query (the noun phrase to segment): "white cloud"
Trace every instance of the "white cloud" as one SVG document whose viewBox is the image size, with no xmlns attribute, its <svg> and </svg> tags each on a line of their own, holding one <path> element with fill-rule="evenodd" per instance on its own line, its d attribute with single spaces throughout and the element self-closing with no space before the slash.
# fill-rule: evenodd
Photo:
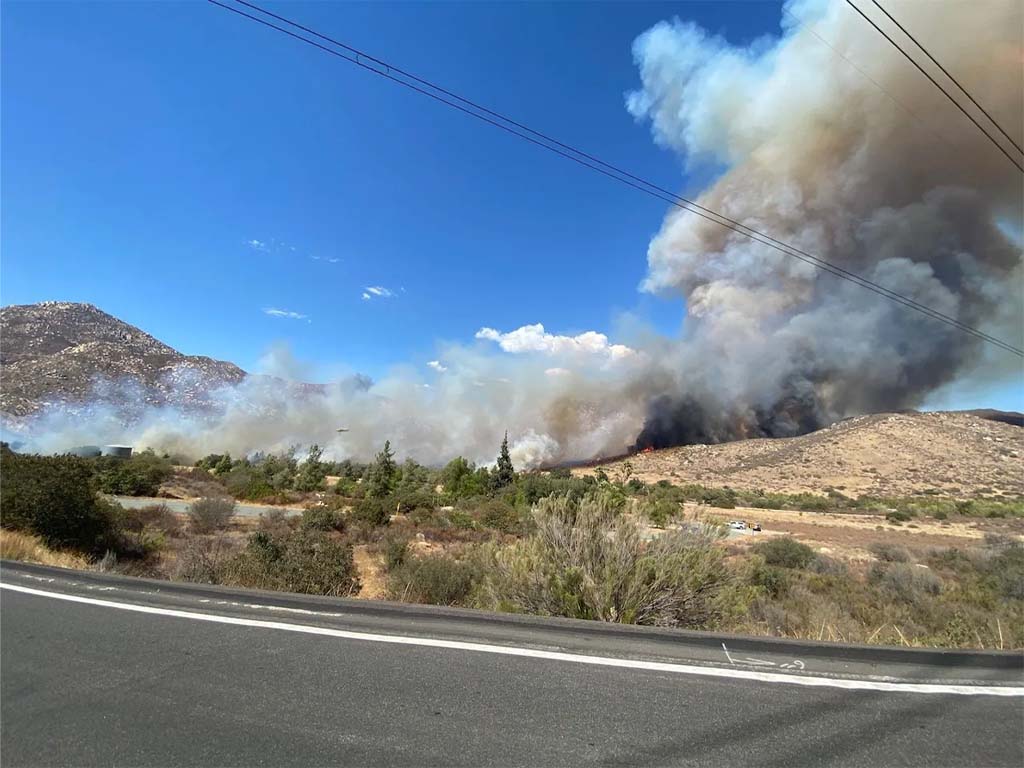
<svg viewBox="0 0 1024 768">
<path fill-rule="evenodd" d="M 392 298 L 396 295 L 393 291 L 383 286 L 369 286 L 364 288 L 364 292 L 362 293 L 362 297 L 364 300 L 368 300 L 374 297 L 383 298 Z"/>
<path fill-rule="evenodd" d="M 545 374 L 549 376 L 558 376 L 567 375 L 571 372 L 568 369 L 560 367 L 553 367 L 551 368 L 545 369 Z"/>
<path fill-rule="evenodd" d="M 495 341 L 504 351 L 515 354 L 535 352 L 552 356 L 557 355 L 590 355 L 603 356 L 613 360 L 617 360 L 633 356 L 637 353 L 629 347 L 619 344 L 610 344 L 606 335 L 593 331 L 589 331 L 573 336 L 557 335 L 546 332 L 541 323 L 523 326 L 506 334 L 489 327 L 482 327 L 475 335 L 477 339 Z"/>
<path fill-rule="evenodd" d="M 273 317 L 300 320 L 305 320 L 309 321 L 308 315 L 292 311 L 270 307 L 262 310 L 264 314 Z"/>
<path fill-rule="evenodd" d="M 442 373 L 448 370 L 447 366 L 443 365 L 440 361 L 436 360 L 432 360 L 427 363 L 427 366 L 440 373 Z"/>
<path fill-rule="evenodd" d="M 246 245 L 254 250 L 261 251 L 266 251 L 268 250 L 266 242 L 255 239 L 251 239 L 246 241 Z"/>
<path fill-rule="evenodd" d="M 309 258 L 315 261 L 321 261 L 333 264 L 339 263 L 341 260 L 340 258 L 311 255 Z M 291 249 L 294 250 L 294 248 Z"/>
</svg>

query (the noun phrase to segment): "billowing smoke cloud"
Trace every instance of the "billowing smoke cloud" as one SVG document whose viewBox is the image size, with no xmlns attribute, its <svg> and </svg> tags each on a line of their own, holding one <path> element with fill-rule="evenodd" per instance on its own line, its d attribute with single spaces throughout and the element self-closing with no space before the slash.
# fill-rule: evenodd
<svg viewBox="0 0 1024 768">
<path fill-rule="evenodd" d="M 509 431 L 512 459 L 519 467 L 531 467 L 575 457 L 620 453 L 634 438 L 645 416 L 644 399 L 636 390 L 633 360 L 610 362 L 606 351 L 510 355 L 481 346 L 448 345 L 442 357 L 418 369 L 404 366 L 376 383 L 356 375 L 328 385 L 301 384 L 295 379 L 308 373 L 287 348 L 275 345 L 261 362 L 263 373 L 205 395 L 201 408 L 138 407 L 146 393 L 125 383 L 97 385 L 97 398 L 85 408 L 70 405 L 50 409 L 23 427 L 29 449 L 57 453 L 75 445 L 125 442 L 194 457 L 226 450 L 238 455 L 320 444 L 329 458 L 371 459 L 388 438 L 400 455 L 436 464 L 460 455 L 482 463 L 493 463 L 504 431 Z M 557 377 L 548 374 L 553 359 L 566 364 Z"/>
<path fill-rule="evenodd" d="M 691 214 L 673 210 L 648 247 L 649 271 L 641 289 L 685 301 L 686 320 L 681 338 L 616 344 L 600 333 L 560 336 L 537 324 L 506 332 L 483 327 L 474 346 L 447 346 L 427 366 L 402 368 L 377 383 L 358 378 L 319 388 L 282 383 L 297 363 L 280 353 L 264 367 L 278 378 L 256 377 L 212 396 L 215 407 L 200 415 L 150 408 L 126 431 L 116 413 L 97 405 L 90 419 L 51 411 L 31 432 L 51 436 L 54 450 L 78 442 L 126 441 L 186 452 L 271 450 L 317 442 L 332 456 L 371 457 L 385 439 L 420 461 L 440 462 L 458 454 L 489 462 L 506 428 L 519 466 L 618 453 L 631 444 L 662 445 L 802 433 L 845 415 L 918 406 L 938 387 L 965 376 L 994 378 L 1021 372 L 1018 358 Z M 716 178 L 698 197 L 701 203 L 1018 346 L 1022 345 L 1021 176 L 969 122 L 845 3 L 795 0 L 786 6 L 781 35 L 738 48 L 682 20 L 660 23 L 637 38 L 633 49 L 642 85 L 626 99 L 636 119 L 650 122 L 655 141 L 675 151 L 688 167 Z M 898 15 L 1013 135 L 1022 134 L 1021 4 L 991 0 L 983 3 L 901 4 Z"/>
<path fill-rule="evenodd" d="M 704 164 L 725 169 L 698 202 L 1018 346 L 1022 338 L 1020 245 L 1004 234 L 1021 232 L 1021 175 L 957 110 L 845 3 L 796 0 L 787 5 L 781 39 L 737 48 L 687 22 L 660 23 L 639 37 L 633 47 L 643 86 L 626 99 L 636 118 L 650 121 L 656 141 L 679 152 L 690 166 Z M 959 332 L 694 215 L 675 210 L 650 245 L 644 290 L 683 296 L 688 312 L 685 340 L 664 350 L 671 359 L 639 443 L 656 445 L 804 432 L 843 415 L 918 406 L 931 391 L 965 372 L 987 369 L 984 375 L 1021 371 L 1018 359 Z M 1011 134 L 1022 136 L 1021 5 L 1016 2 L 976 4 L 901 4 L 899 16 L 952 72 L 960 73 L 978 98 Z"/>
</svg>

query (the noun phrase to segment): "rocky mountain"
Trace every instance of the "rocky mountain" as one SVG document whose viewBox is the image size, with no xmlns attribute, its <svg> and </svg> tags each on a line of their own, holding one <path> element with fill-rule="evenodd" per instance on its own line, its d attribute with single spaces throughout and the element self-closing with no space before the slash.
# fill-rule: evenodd
<svg viewBox="0 0 1024 768">
<path fill-rule="evenodd" d="M 876 495 L 905 495 L 937 491 L 957 497 L 1000 494 L 1011 496 L 1024 495 L 1024 431 L 1021 414 L 988 410 L 969 412 L 911 412 L 867 415 L 846 419 L 824 429 L 794 438 L 752 439 L 714 445 L 693 445 L 642 452 L 629 457 L 573 470 L 579 473 L 592 473 L 599 464 L 611 475 L 622 474 L 624 461 L 629 460 L 634 475 L 647 483 L 665 479 L 677 483 L 697 483 L 710 486 L 789 493 L 817 492 L 833 488 L 849 496 Z"/>
<path fill-rule="evenodd" d="M 16 418 L 29 416 L 55 402 L 74 404 L 106 399 L 123 407 L 172 404 L 182 407 L 204 407 L 208 391 L 221 385 L 237 383 L 246 377 L 246 372 L 231 363 L 200 356 L 184 355 L 146 333 L 86 303 L 44 302 L 30 305 L 14 305 L 0 308 L 0 412 Z"/>
</svg>

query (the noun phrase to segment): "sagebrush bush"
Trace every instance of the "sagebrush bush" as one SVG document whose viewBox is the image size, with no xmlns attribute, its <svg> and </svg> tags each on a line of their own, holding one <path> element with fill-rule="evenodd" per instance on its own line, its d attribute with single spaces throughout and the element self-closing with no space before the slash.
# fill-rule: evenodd
<svg viewBox="0 0 1024 768">
<path fill-rule="evenodd" d="M 135 532 L 140 532 L 148 528 L 170 536 L 178 535 L 181 531 L 182 525 L 179 519 L 165 503 L 156 503 L 137 508 L 124 508 L 121 512 L 118 523 L 121 528 Z"/>
<path fill-rule="evenodd" d="M 186 539 L 178 554 L 175 564 L 174 578 L 186 581 L 216 584 L 221 583 L 225 565 L 234 554 L 237 548 L 225 534 L 218 534 L 213 536 L 193 536 Z"/>
<path fill-rule="evenodd" d="M 759 543 L 753 548 L 756 553 L 760 554 L 768 565 L 794 569 L 806 568 L 815 558 L 815 552 L 807 545 L 788 537 L 777 537 Z"/>
<path fill-rule="evenodd" d="M 849 568 L 845 562 L 819 553 L 809 565 L 809 570 L 815 574 L 841 577 L 845 578 L 849 576 Z"/>
<path fill-rule="evenodd" d="M 410 602 L 450 606 L 464 604 L 469 596 L 474 585 L 476 570 L 472 564 L 443 555 L 425 555 L 406 559 L 389 573 L 388 590 L 390 598 Z"/>
<path fill-rule="evenodd" d="M 295 527 L 294 518 L 290 518 L 282 509 L 271 509 L 260 514 L 257 525 L 259 530 L 274 536 L 284 536 L 290 533 Z"/>
<path fill-rule="evenodd" d="M 348 596 L 358 593 L 361 585 L 354 565 L 351 545 L 321 531 L 310 529 L 299 529 L 282 538 L 276 538 L 261 530 L 251 534 L 245 549 L 224 564 L 220 573 L 221 583 L 242 587 L 334 596 Z"/>
<path fill-rule="evenodd" d="M 191 529 L 197 533 L 205 533 L 225 528 L 235 510 L 235 500 L 227 498 L 208 497 L 197 500 L 189 505 L 188 512 Z"/>
<path fill-rule="evenodd" d="M 897 600 L 905 603 L 914 604 L 923 602 L 928 596 L 935 597 L 942 591 L 942 580 L 927 568 L 903 563 L 892 563 L 884 565 L 877 562 L 869 573 L 870 581 Z"/>
<path fill-rule="evenodd" d="M 714 544 L 721 533 L 716 529 L 670 531 L 648 543 L 642 540 L 637 522 L 618 514 L 614 503 L 601 493 L 575 501 L 568 497 L 551 497 L 540 501 L 534 510 L 535 532 L 527 539 L 510 548 L 488 550 L 480 600 L 488 608 L 626 623 L 695 627 L 713 627 L 726 609 L 725 593 L 732 582 L 722 548 Z"/>
<path fill-rule="evenodd" d="M 5 527 L 38 535 L 49 547 L 71 549 L 88 554 L 101 555 L 114 544 L 115 527 L 113 518 L 114 508 L 96 496 L 92 467 L 88 460 L 69 456 L 42 456 L 17 454 L 4 447 L 0 451 L 0 523 Z"/>
<path fill-rule="evenodd" d="M 878 560 L 883 562 L 906 563 L 910 561 L 910 554 L 908 550 L 901 546 L 887 542 L 881 542 L 870 545 L 869 550 Z"/>
</svg>

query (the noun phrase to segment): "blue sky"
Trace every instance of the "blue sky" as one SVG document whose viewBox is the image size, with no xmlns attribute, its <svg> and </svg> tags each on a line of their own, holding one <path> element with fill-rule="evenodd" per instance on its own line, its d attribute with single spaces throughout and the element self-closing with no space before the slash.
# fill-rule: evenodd
<svg viewBox="0 0 1024 768">
<path fill-rule="evenodd" d="M 613 330 L 618 312 L 633 311 L 671 332 L 681 322 L 682 306 L 638 294 L 648 240 L 661 224 L 666 206 L 416 94 L 205 3 L 10 3 L 4 16 L 4 217 L 3 302 L 18 303 L 55 299 L 90 301 L 184 351 L 226 358 L 252 369 L 270 341 L 287 340 L 299 358 L 376 373 L 389 363 L 431 356 L 435 339 L 469 340 L 481 325 L 507 330 L 536 321 L 558 331 Z M 422 4 L 293 3 L 271 6 L 375 54 L 675 188 L 680 182 L 679 161 L 651 141 L 648 127 L 635 122 L 623 106 L 623 94 L 638 84 L 629 46 L 637 34 L 681 9 L 678 4 Z M 683 9 L 741 42 L 777 27 L 777 5 L 688 4 Z M 365 286 L 384 286 L 397 294 L 391 299 L 362 300 Z M 310 323 L 261 314 L 268 306 L 308 315 Z"/>
<path fill-rule="evenodd" d="M 648 242 L 663 221 L 665 205 L 295 41 L 202 2 L 158 3 L 7 3 L 3 20 L 3 253 L 0 298 L 6 304 L 55 299 L 91 302 L 187 353 L 230 359 L 251 371 L 271 343 L 285 342 L 324 377 L 348 368 L 378 376 L 393 363 L 429 361 L 439 340 L 470 341 L 481 325 L 506 330 L 537 321 L 556 332 L 602 331 L 613 335 L 624 312 L 673 334 L 683 319 L 683 303 L 638 293 Z M 653 23 L 679 14 L 739 44 L 779 30 L 778 2 L 417 4 L 296 2 L 268 6 L 670 188 L 697 190 L 702 179 L 685 178 L 677 156 L 658 147 L 624 108 L 624 94 L 639 84 L 630 44 Z M 992 404 L 1020 407 L 1021 395 L 1006 391 Z M 267 315 L 268 307 L 303 315 L 306 319 Z M 372 285 L 394 294 L 361 298 Z M 984 405 L 974 395 L 951 404 Z"/>
</svg>

